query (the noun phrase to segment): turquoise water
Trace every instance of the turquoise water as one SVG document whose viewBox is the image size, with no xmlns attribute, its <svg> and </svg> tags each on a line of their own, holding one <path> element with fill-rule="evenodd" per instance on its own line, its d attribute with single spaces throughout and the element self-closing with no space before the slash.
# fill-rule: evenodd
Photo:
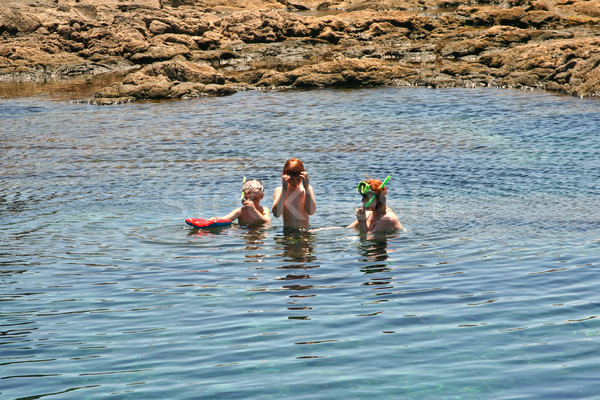
<svg viewBox="0 0 600 400">
<path fill-rule="evenodd" d="M 598 317 L 600 246 L 599 102 L 532 92 L 480 89 L 378 88 L 374 89 L 239 93 L 231 97 L 101 107 L 73 104 L 47 96 L 0 100 L 0 219 L 0 399 L 226 399 L 592 399 L 600 392 L 600 325 Z M 360 199 L 354 189 L 365 174 L 380 179 L 391 173 L 388 198 L 406 230 L 395 234 L 365 237 L 345 228 L 284 234 L 280 219 L 263 228 L 234 227 L 198 233 L 188 230 L 184 218 L 220 216 L 237 207 L 242 176 L 261 178 L 267 191 L 263 204 L 270 206 L 284 160 L 293 156 L 303 159 L 316 193 L 318 210 L 311 222 L 315 229 L 349 224 Z"/>
</svg>

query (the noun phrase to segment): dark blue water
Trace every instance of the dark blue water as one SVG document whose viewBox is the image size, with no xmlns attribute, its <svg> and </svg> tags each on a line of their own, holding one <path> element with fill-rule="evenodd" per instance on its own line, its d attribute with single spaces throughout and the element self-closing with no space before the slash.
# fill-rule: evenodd
<svg viewBox="0 0 600 400">
<path fill-rule="evenodd" d="M 0 399 L 27 399 L 592 399 L 600 392 L 600 323 L 598 317 L 600 246 L 599 150 L 600 102 L 539 93 L 488 89 L 448 90 L 381 88 L 377 89 L 239 93 L 231 97 L 96 107 L 43 97 L 0 100 Z M 221 216 L 238 206 L 242 176 L 262 178 L 267 191 L 263 204 L 269 206 L 286 158 L 302 158 L 317 196 L 318 211 L 310 222 L 316 228 L 348 225 L 360 200 L 355 185 L 366 175 L 381 179 L 390 174 L 388 201 L 406 228 L 404 232 L 367 238 L 345 228 L 284 234 L 280 219 L 267 228 L 234 227 L 197 234 L 186 227 L 183 218 Z"/>
</svg>

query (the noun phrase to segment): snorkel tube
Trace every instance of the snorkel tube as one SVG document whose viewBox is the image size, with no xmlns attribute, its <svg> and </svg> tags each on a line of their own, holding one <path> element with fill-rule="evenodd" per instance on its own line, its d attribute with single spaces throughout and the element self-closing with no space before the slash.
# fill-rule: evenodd
<svg viewBox="0 0 600 400">
<path fill-rule="evenodd" d="M 241 191 L 241 197 L 240 199 L 243 205 L 245 198 L 245 193 L 243 189 Z M 244 176 L 243 179 L 242 184 L 242 188 L 243 186 L 243 184 L 247 181 L 246 176 Z"/>
<path fill-rule="evenodd" d="M 375 195 L 362 207 L 365 208 L 365 209 L 371 205 L 371 204 L 377 196 L 378 195 Z M 382 183 L 380 187 L 382 190 L 391 177 L 391 175 L 388 175 Z M 366 192 L 364 193 L 361 192 L 361 194 L 366 194 Z M 371 190 L 371 189 L 369 186 L 369 190 Z M 360 188 L 360 183 L 359 186 Z M 359 190 L 360 192 L 360 189 Z"/>
</svg>

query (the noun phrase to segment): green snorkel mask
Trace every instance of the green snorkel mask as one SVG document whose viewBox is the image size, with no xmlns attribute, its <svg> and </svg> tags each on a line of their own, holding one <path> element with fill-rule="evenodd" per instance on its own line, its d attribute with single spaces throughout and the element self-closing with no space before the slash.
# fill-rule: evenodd
<svg viewBox="0 0 600 400">
<path fill-rule="evenodd" d="M 358 184 L 357 190 L 361 195 L 365 195 L 370 191 L 372 190 L 370 186 L 366 182 L 362 181 Z M 382 183 L 379 189 L 383 189 L 384 187 L 391 177 L 391 175 L 388 175 Z M 378 195 L 374 195 L 364 206 L 364 208 L 366 208 L 370 206 L 370 205 L 374 200 L 377 196 Z"/>
</svg>

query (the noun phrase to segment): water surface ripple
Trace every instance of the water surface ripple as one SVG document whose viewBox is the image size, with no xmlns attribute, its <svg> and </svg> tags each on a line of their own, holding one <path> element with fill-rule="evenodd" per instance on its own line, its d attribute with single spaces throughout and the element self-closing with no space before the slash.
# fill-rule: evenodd
<svg viewBox="0 0 600 400">
<path fill-rule="evenodd" d="M 599 102 L 541 93 L 482 89 L 447 90 L 379 88 L 373 89 L 238 93 L 231 97 L 99 107 L 67 103 L 44 96 L 0 100 L 0 220 L 0 397 L 4 399 L 333 399 L 592 399 L 600 392 L 598 296 L 600 232 Z M 264 204 L 270 206 L 284 161 L 292 155 L 303 159 L 316 192 L 318 209 L 311 221 L 315 229 L 349 224 L 359 200 L 355 184 L 366 175 L 381 179 L 390 173 L 389 202 L 407 229 L 396 234 L 364 237 L 345 229 L 284 233 L 279 219 L 266 228 L 239 227 L 203 232 L 191 232 L 182 221 L 188 216 L 221 216 L 237 206 L 242 176 L 261 178 L 266 188 Z"/>
</svg>

